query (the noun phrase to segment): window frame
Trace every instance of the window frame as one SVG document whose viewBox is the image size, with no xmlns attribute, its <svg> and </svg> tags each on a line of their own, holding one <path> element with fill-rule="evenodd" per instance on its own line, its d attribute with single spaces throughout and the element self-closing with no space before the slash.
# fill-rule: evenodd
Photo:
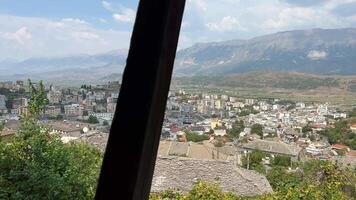
<svg viewBox="0 0 356 200">
<path fill-rule="evenodd" d="M 140 0 L 137 13 L 131 40 L 130 47 L 125 69 L 123 74 L 122 83 L 105 153 L 96 192 L 95 199 L 148 199 L 156 160 L 161 131 L 171 79 L 180 30 L 185 4 L 185 0 Z"/>
</svg>

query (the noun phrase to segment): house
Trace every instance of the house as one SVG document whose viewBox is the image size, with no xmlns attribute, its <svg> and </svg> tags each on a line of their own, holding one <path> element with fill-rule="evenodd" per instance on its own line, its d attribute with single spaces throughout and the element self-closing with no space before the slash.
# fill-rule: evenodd
<svg viewBox="0 0 356 200">
<path fill-rule="evenodd" d="M 296 145 L 288 144 L 278 141 L 270 141 L 258 139 L 255 139 L 250 142 L 243 145 L 242 146 L 242 151 L 246 150 L 250 151 L 254 150 L 258 150 L 275 155 L 283 155 L 288 156 L 295 160 L 299 160 L 299 155 L 302 149 Z"/>
<path fill-rule="evenodd" d="M 70 117 L 81 116 L 83 113 L 83 107 L 78 104 L 72 104 L 70 105 L 65 105 L 64 107 L 65 115 Z"/>
<path fill-rule="evenodd" d="M 225 136 L 226 134 L 226 130 L 224 129 L 215 129 L 214 131 L 214 135 L 217 136 Z"/>
<path fill-rule="evenodd" d="M 4 131 L 0 131 L 0 138 L 3 138 L 12 136 L 16 134 L 16 131 L 10 130 L 2 130 Z"/>
<path fill-rule="evenodd" d="M 342 144 L 333 144 L 331 147 L 332 150 L 339 150 L 350 151 L 350 147 L 347 146 Z"/>
<path fill-rule="evenodd" d="M 94 131 L 96 130 L 95 126 L 92 125 L 87 123 L 71 121 L 53 121 L 47 124 L 52 127 L 52 133 L 58 133 L 62 135 L 63 136 L 80 137 L 82 133 L 85 133 L 89 131 Z"/>
<path fill-rule="evenodd" d="M 253 196 L 272 193 L 273 191 L 266 177 L 258 173 L 251 170 L 244 169 L 233 164 L 235 163 L 229 161 L 196 159 L 172 156 L 158 156 L 156 162 L 151 191 L 152 193 L 164 191 L 168 189 L 176 189 L 183 192 L 188 192 L 198 180 L 202 180 L 211 182 L 218 183 L 223 191 L 235 193 L 235 194 L 245 196 Z"/>
<path fill-rule="evenodd" d="M 352 124 L 350 127 L 351 131 L 355 133 L 356 133 L 356 124 Z"/>
<path fill-rule="evenodd" d="M 46 105 L 45 108 L 45 114 L 51 116 L 56 116 L 61 114 L 61 108 L 58 106 L 50 105 Z"/>
</svg>

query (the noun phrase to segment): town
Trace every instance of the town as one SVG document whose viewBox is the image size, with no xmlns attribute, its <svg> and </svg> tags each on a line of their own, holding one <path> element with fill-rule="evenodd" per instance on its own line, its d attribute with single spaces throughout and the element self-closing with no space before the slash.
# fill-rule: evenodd
<svg viewBox="0 0 356 200">
<path fill-rule="evenodd" d="M 328 103 L 304 102 L 296 102 L 280 99 L 253 99 L 206 92 L 202 93 L 189 93 L 182 89 L 176 89 L 169 92 L 155 172 L 152 185 L 152 190 L 157 192 L 172 188 L 178 188 L 183 191 L 189 191 L 194 183 L 194 177 L 199 173 L 201 178 L 212 179 L 218 176 L 221 181 L 221 185 L 226 191 L 235 190 L 240 194 L 250 196 L 273 192 L 272 189 L 264 175 L 278 159 L 292 171 L 298 169 L 298 163 L 310 160 L 334 160 L 345 165 L 356 165 L 356 130 L 355 109 L 343 110 L 337 106 Z M 77 88 L 56 87 L 52 85 L 46 85 L 46 94 L 47 102 L 40 120 L 41 124 L 50 125 L 52 134 L 59 134 L 63 143 L 82 141 L 86 142 L 104 151 L 119 96 L 120 83 L 116 80 L 102 85 L 82 85 Z M 28 113 L 29 100 L 27 83 L 22 81 L 0 83 L 0 138 L 12 137 L 20 127 L 20 118 Z M 181 181 L 175 182 L 169 179 L 180 176 Z M 248 176 L 252 186 L 243 181 Z M 250 159 L 258 154 L 263 155 L 258 159 Z M 218 175 L 223 170 L 231 172 Z M 235 187 L 242 184 L 247 187 Z M 171 174 L 170 178 L 163 174 Z M 208 165 L 210 170 L 206 172 Z"/>
</svg>

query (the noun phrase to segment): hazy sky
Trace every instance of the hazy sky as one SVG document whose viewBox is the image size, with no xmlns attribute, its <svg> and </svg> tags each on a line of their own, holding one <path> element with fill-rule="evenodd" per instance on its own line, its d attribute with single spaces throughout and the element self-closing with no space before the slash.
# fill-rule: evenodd
<svg viewBox="0 0 356 200">
<path fill-rule="evenodd" d="M 23 59 L 31 57 L 42 57 L 81 54 L 91 54 L 123 48 L 127 49 L 128 47 L 138 1 L 124 0 L 7 0 L 0 0 L 0 60 L 11 59 Z M 217 0 L 187 0 L 180 39 L 179 48 L 187 47 L 197 42 L 218 41 L 232 39 L 245 39 L 265 34 L 294 29 L 356 27 L 356 0 Z"/>
</svg>

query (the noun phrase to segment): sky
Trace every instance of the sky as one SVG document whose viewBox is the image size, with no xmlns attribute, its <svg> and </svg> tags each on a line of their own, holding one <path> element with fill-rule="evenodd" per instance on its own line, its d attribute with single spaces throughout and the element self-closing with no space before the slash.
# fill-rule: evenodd
<svg viewBox="0 0 356 200">
<path fill-rule="evenodd" d="M 117 49 L 128 49 L 133 25 L 135 18 L 138 1 L 133 0 L 22 0 L 0 0 L 0 61 L 22 60 L 33 57 L 53 57 L 82 54 L 94 54 L 107 52 Z M 319 28 L 337 28 L 356 27 L 356 0 L 186 0 L 186 5 L 179 42 L 179 49 L 188 47 L 198 42 L 204 42 L 221 41 L 233 39 L 247 39 L 267 34 L 289 30 Z"/>
</svg>

